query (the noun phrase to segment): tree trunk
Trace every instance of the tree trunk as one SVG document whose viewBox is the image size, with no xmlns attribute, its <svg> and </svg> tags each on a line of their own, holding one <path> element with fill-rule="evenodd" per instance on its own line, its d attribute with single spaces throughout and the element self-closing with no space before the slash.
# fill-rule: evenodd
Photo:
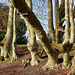
<svg viewBox="0 0 75 75">
<path fill-rule="evenodd" d="M 32 11 L 27 5 L 25 1 L 26 0 L 10 0 L 10 1 L 15 8 L 16 6 L 16 8 L 23 16 L 27 21 L 28 23 L 29 21 L 29 23 L 34 30 L 38 37 L 42 46 L 43 46 L 43 48 L 47 54 L 48 56 L 48 60 L 47 64 L 43 67 L 44 70 L 58 66 L 57 65 L 57 61 L 56 63 L 57 54 L 56 56 L 57 53 L 56 52 L 52 50 L 50 43 L 47 37 L 45 32 L 42 27 L 39 21 L 36 17 Z"/>
<path fill-rule="evenodd" d="M 33 29 L 29 23 L 28 21 L 28 29 L 29 39 L 29 43 L 28 41 L 27 46 L 31 54 L 31 66 L 39 65 L 38 64 L 38 52 L 37 54 L 38 50 L 37 52 L 38 45 L 36 41 L 36 37 L 35 33 Z M 27 0 L 26 2 L 29 8 L 32 10 L 32 0 Z"/>
<path fill-rule="evenodd" d="M 59 24 L 62 28 L 62 25 L 65 20 L 65 0 L 62 0 L 61 3 L 60 7 L 59 8 L 59 16 L 60 22 L 59 20 Z"/>
<path fill-rule="evenodd" d="M 72 62 L 71 71 L 66 75 L 75 75 L 75 54 L 73 60 L 72 58 Z"/>
<path fill-rule="evenodd" d="M 18 58 L 16 50 L 17 50 L 16 37 L 16 26 L 15 22 L 16 16 L 16 9 L 14 7 L 14 11 L 13 14 L 14 12 L 13 17 L 13 37 L 12 46 L 13 52 L 12 56 L 12 60 L 16 60 Z"/>
<path fill-rule="evenodd" d="M 74 42 L 74 27 L 75 29 L 74 25 L 73 14 L 73 0 L 70 0 L 70 10 L 69 8 L 70 12 L 69 10 L 70 14 L 70 20 L 71 28 L 71 32 L 70 43 L 73 44 Z"/>
<path fill-rule="evenodd" d="M 48 0 L 48 23 L 49 33 L 51 37 L 52 41 L 52 44 L 56 43 L 55 42 L 54 32 L 53 23 L 53 11 L 52 4 L 52 0 Z"/>
<path fill-rule="evenodd" d="M 62 28 L 63 23 L 65 20 L 65 0 L 61 0 L 61 4 L 59 8 L 59 12 L 58 10 L 59 14 L 59 26 L 61 26 Z M 62 43 L 63 41 L 62 36 L 63 38 L 63 33 L 62 32 L 58 32 L 59 36 L 58 35 L 59 41 L 59 43 Z M 61 38 L 61 39 L 60 40 L 60 38 Z"/>
<path fill-rule="evenodd" d="M 69 41 L 69 16 L 68 3 L 69 3 L 68 0 L 65 0 L 65 38 L 63 42 L 63 47 L 65 51 L 65 52 L 63 56 L 63 64 L 62 68 L 68 68 L 69 66 L 69 47 L 68 49 Z"/>
<path fill-rule="evenodd" d="M 70 0 L 70 12 L 69 10 L 70 14 L 70 19 L 71 27 L 71 31 L 70 44 L 72 44 L 73 46 L 74 40 L 74 26 L 73 13 L 73 0 Z M 74 53 L 74 58 L 72 60 L 72 64 L 71 71 L 67 74 L 70 75 L 75 75 L 75 55 Z"/>
<path fill-rule="evenodd" d="M 56 44 L 58 43 L 58 32 L 57 28 L 59 25 L 59 9 L 58 0 L 55 0 L 55 21 L 56 27 L 55 32 Z"/>
<path fill-rule="evenodd" d="M 1 46 L 1 56 L 5 56 L 3 57 L 6 58 L 8 54 L 8 52 L 11 48 L 12 38 L 13 32 L 12 34 L 13 26 L 13 8 L 11 4 L 10 3 L 9 14 L 8 21 L 7 32 L 5 38 L 0 42 L 5 45 Z"/>
<path fill-rule="evenodd" d="M 68 7 L 68 0 L 65 0 L 65 38 L 63 44 L 69 41 L 69 13 L 68 10 L 69 12 Z"/>
<path fill-rule="evenodd" d="M 70 0 L 70 12 L 69 10 L 70 14 L 70 20 L 71 28 L 71 32 L 70 41 L 69 38 L 69 25 L 68 12 L 68 0 L 65 0 L 65 21 L 66 19 L 65 23 L 66 22 L 65 35 L 65 41 L 63 43 L 64 50 L 68 52 L 65 54 L 64 52 L 63 58 L 65 61 L 63 62 L 63 66 L 64 68 L 68 68 L 69 65 L 70 67 L 69 62 L 69 52 L 71 49 L 73 45 L 74 41 L 74 24 L 72 12 L 73 6 L 73 0 Z M 68 26 L 67 27 L 67 25 L 68 25 Z M 66 62 L 66 65 L 65 63 Z"/>
</svg>

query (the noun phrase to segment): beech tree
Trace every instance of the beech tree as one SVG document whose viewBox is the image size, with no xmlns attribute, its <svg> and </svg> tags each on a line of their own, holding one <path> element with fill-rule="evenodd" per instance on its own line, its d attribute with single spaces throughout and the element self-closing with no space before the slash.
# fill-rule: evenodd
<svg viewBox="0 0 75 75">
<path fill-rule="evenodd" d="M 68 0 L 65 0 L 65 25 L 66 23 L 65 28 L 65 38 L 63 42 L 63 47 L 65 50 L 66 51 L 63 56 L 64 61 L 63 62 L 63 68 L 68 66 L 69 60 L 69 50 L 65 49 L 64 45 L 65 46 L 68 47 L 65 45 L 69 43 L 69 12 L 68 8 L 69 4 Z"/>
<path fill-rule="evenodd" d="M 59 40 L 58 36 L 59 38 L 58 33 L 57 27 L 59 26 L 59 4 L 58 0 L 55 0 L 55 22 L 56 26 L 55 31 L 55 35 L 56 43 L 60 42 L 59 41 Z"/>
<path fill-rule="evenodd" d="M 2 57 L 7 58 L 9 50 L 11 49 L 12 40 L 13 32 L 12 33 L 13 29 L 13 7 L 10 3 L 9 13 L 8 22 L 7 28 L 7 32 L 5 38 L 0 42 L 2 43 L 1 50 L 1 56 L 4 56 Z"/>
<path fill-rule="evenodd" d="M 17 50 L 17 46 L 16 37 L 17 36 L 16 33 L 16 9 L 14 7 L 13 18 L 13 33 L 12 46 L 13 51 L 12 56 L 12 60 L 14 60 L 18 59 L 17 51 L 15 50 Z"/>
<path fill-rule="evenodd" d="M 36 17 L 32 11 L 27 5 L 25 1 L 26 0 L 10 0 L 10 2 L 22 15 L 27 21 L 27 23 L 28 21 L 31 26 L 32 28 L 33 26 L 33 29 L 37 35 L 39 39 L 41 44 L 42 44 L 43 48 L 47 54 L 48 56 L 48 61 L 44 67 L 43 68 L 44 70 L 58 66 L 57 65 L 57 55 L 56 51 L 53 51 L 52 49 L 49 41 L 44 30 L 43 29 L 39 21 Z M 33 16 L 33 20 L 32 18 Z"/>
<path fill-rule="evenodd" d="M 48 22 L 49 34 L 50 35 L 52 40 L 52 44 L 56 43 L 55 42 L 55 37 L 54 34 L 55 36 L 54 32 L 53 21 L 53 11 L 52 4 L 52 0 L 48 0 Z"/>
<path fill-rule="evenodd" d="M 61 0 L 61 4 L 59 8 L 59 12 L 58 10 L 59 14 L 59 26 L 63 27 L 62 26 L 62 25 L 65 20 L 65 0 Z"/>
<path fill-rule="evenodd" d="M 38 65 L 38 53 L 37 48 L 38 50 L 38 45 L 36 41 L 36 36 L 34 31 L 32 27 L 29 23 L 28 21 L 28 26 L 27 24 L 28 28 L 29 39 L 29 43 L 28 41 L 27 46 L 31 54 L 31 59 L 32 57 L 31 62 L 31 66 Z M 32 0 L 27 0 L 26 2 L 29 8 L 32 10 Z"/>
<path fill-rule="evenodd" d="M 54 8 L 55 12 L 55 28 L 54 30 L 53 24 L 54 20 L 53 22 L 53 10 L 52 5 L 53 7 L 52 3 L 53 4 L 51 0 L 48 0 L 48 25 L 49 31 L 52 41 L 52 43 L 60 43 L 61 42 L 62 44 L 62 39 L 59 39 L 63 37 L 63 33 L 58 31 L 59 26 L 63 27 L 62 26 L 65 19 L 64 16 L 65 18 L 65 6 L 64 8 L 65 2 L 64 1 L 66 0 L 62 0 L 59 8 L 59 1 L 57 0 L 55 0 L 55 10 Z"/>
<path fill-rule="evenodd" d="M 1 56 L 4 56 L 2 57 L 7 58 L 9 51 L 10 49 L 11 51 L 11 44 L 13 48 L 13 52 L 12 57 L 14 60 L 17 59 L 16 48 L 16 31 L 15 18 L 15 14 L 16 10 L 13 8 L 11 4 L 10 5 L 9 12 L 8 21 L 7 32 L 5 37 L 1 42 L 2 46 L 1 44 Z M 12 40 L 13 38 L 13 42 Z"/>
<path fill-rule="evenodd" d="M 70 1 L 70 12 L 68 9 L 69 5 L 69 1 L 67 0 L 65 0 L 65 24 L 66 22 L 65 29 L 65 40 L 64 38 L 63 44 L 62 44 L 65 52 L 63 56 L 63 60 L 64 58 L 63 63 L 63 68 L 68 68 L 70 65 L 69 56 L 69 52 L 71 49 L 73 45 L 74 41 L 74 27 L 73 14 L 72 15 L 73 8 L 72 10 L 73 6 L 73 2 Z M 69 35 L 69 12 L 70 13 L 70 17 L 71 31 L 71 35 Z M 70 37 L 69 38 L 69 36 L 70 36 Z"/>
<path fill-rule="evenodd" d="M 48 57 L 48 60 L 46 64 L 43 68 L 45 70 L 56 67 L 57 66 L 57 62 L 58 52 L 55 50 L 53 50 L 47 37 L 45 32 L 42 27 L 39 21 L 36 17 L 31 8 L 32 6 L 31 7 L 31 2 L 29 3 L 28 1 L 26 4 L 25 0 L 10 0 L 10 2 L 14 8 L 16 8 L 22 15 L 26 20 L 28 24 L 29 39 L 29 41 L 27 45 L 29 50 L 30 50 L 32 59 L 31 61 L 31 65 L 34 66 L 34 65 L 38 65 L 38 57 L 37 53 L 36 49 L 37 51 L 36 47 L 33 46 L 36 46 L 35 41 L 35 36 L 34 32 L 36 33 L 39 39 L 42 46 L 46 53 Z M 68 3 L 69 0 L 65 0 L 65 38 L 62 45 L 63 47 L 64 54 L 63 57 L 63 63 L 62 67 L 64 68 L 68 68 L 70 66 L 69 63 L 70 65 L 69 60 L 69 52 L 71 49 L 73 45 L 74 41 L 74 24 L 72 12 L 73 2 L 73 0 L 70 0 L 70 7 L 70 11 L 68 10 L 69 6 L 68 4 L 69 2 Z M 69 74 L 73 72 L 74 70 L 75 72 L 75 68 L 73 67 L 75 63 L 75 55 L 72 61 L 72 69 Z M 69 11 L 70 13 L 70 17 L 71 31 L 71 35 L 69 38 Z M 5 45 L 5 47 L 4 46 L 4 43 L 2 43 L 2 46 L 4 49 L 7 45 Z M 5 55 L 4 57 L 6 57 Z M 51 17 L 50 18 L 51 20 Z M 30 35 L 31 34 L 33 35 Z"/>
<path fill-rule="evenodd" d="M 70 14 L 70 18 L 71 28 L 71 35 L 70 40 L 70 44 L 73 44 L 74 42 L 74 26 L 73 13 L 73 1 L 75 0 L 70 0 L 70 6 L 69 10 Z M 72 62 L 71 71 L 67 74 L 70 75 L 72 74 L 73 75 L 75 74 L 75 53 L 74 55 L 74 59 L 73 57 Z"/>
<path fill-rule="evenodd" d="M 57 24 L 57 30 L 58 30 L 58 28 L 63 27 L 64 28 L 64 26 L 62 26 L 65 20 L 65 0 L 61 0 L 61 4 L 60 4 L 60 7 L 57 7 L 57 12 L 58 13 L 57 16 L 59 17 L 57 18 L 58 20 L 55 21 L 58 21 L 57 23 L 59 23 L 59 24 Z M 58 33 L 58 42 L 61 43 L 63 42 L 63 39 L 62 38 L 63 38 L 63 35 L 64 33 L 60 31 L 56 32 Z M 59 6 L 59 3 L 58 6 Z M 56 4 L 57 5 L 57 4 Z M 56 10 L 56 9 L 55 10 Z M 59 21 L 58 20 L 59 20 Z"/>
</svg>

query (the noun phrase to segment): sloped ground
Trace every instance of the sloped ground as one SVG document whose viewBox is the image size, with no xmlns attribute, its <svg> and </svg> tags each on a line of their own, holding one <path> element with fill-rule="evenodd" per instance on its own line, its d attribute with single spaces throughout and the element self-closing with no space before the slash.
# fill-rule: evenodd
<svg viewBox="0 0 75 75">
<path fill-rule="evenodd" d="M 41 60 L 38 66 L 31 67 L 30 64 L 30 62 L 28 63 L 26 67 L 25 68 L 23 63 L 22 65 L 22 60 L 25 59 L 29 59 L 30 61 L 30 54 L 26 47 L 24 46 L 20 46 L 22 47 L 18 47 L 17 52 L 18 50 L 18 54 L 20 58 L 16 61 L 10 62 L 6 62 L 4 61 L 0 63 L 0 75 L 67 75 L 67 73 L 71 70 L 69 69 L 64 69 L 60 68 L 62 67 L 62 61 L 59 65 L 58 63 L 58 67 L 53 69 L 51 69 L 47 71 L 42 70 L 42 68 L 40 67 L 42 67 L 46 64 L 47 60 L 47 58 L 41 59 Z"/>
</svg>

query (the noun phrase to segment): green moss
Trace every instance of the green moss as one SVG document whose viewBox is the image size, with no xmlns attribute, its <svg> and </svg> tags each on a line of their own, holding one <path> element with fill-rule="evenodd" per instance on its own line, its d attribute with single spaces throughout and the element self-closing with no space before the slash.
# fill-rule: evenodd
<svg viewBox="0 0 75 75">
<path fill-rule="evenodd" d="M 17 59 L 13 59 L 11 56 L 10 58 L 5 60 L 6 62 L 10 62 L 18 60 L 18 57 Z"/>
<path fill-rule="evenodd" d="M 11 56 L 10 58 L 5 60 L 7 62 L 11 62 L 12 58 Z"/>
<path fill-rule="evenodd" d="M 52 47 L 55 48 L 57 46 L 53 44 Z"/>
<path fill-rule="evenodd" d="M 62 44 L 53 44 L 52 47 L 60 51 L 64 50 L 63 49 Z"/>
</svg>

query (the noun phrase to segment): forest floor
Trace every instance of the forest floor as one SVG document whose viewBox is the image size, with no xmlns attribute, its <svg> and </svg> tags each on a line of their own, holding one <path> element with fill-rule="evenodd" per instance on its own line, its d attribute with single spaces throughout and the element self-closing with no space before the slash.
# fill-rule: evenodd
<svg viewBox="0 0 75 75">
<path fill-rule="evenodd" d="M 31 58 L 30 57 L 30 53 L 27 48 L 26 46 L 19 46 L 17 50 L 19 58 L 17 61 L 8 62 L 4 61 L 0 62 L 0 75 L 68 75 L 66 74 L 70 71 L 70 67 L 69 69 L 62 69 L 62 58 L 58 59 L 60 62 L 56 68 L 50 69 L 46 71 L 45 71 L 40 67 L 42 67 L 46 64 L 47 60 L 47 57 L 44 57 L 44 58 L 40 60 L 39 65 L 32 67 L 30 66 L 30 62 Z M 22 62 L 23 59 L 29 59 L 29 63 L 24 67 L 24 64 Z"/>
</svg>

